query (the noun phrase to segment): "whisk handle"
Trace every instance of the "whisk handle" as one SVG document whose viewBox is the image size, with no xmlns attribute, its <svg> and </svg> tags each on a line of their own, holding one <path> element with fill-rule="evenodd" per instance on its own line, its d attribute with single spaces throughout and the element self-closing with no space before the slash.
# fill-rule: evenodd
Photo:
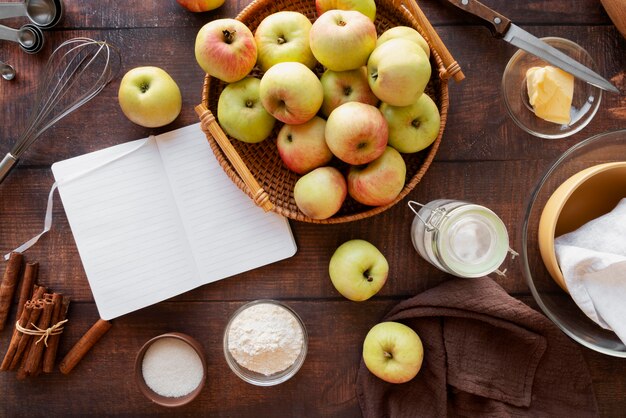
<svg viewBox="0 0 626 418">
<path fill-rule="evenodd" d="M 19 159 L 10 153 L 7 153 L 0 163 L 0 184 L 5 179 L 13 167 L 14 167 L 18 160 Z"/>
</svg>

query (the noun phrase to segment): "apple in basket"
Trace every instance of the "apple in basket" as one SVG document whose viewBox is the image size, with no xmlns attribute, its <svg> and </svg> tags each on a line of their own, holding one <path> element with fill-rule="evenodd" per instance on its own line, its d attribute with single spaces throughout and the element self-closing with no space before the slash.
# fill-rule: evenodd
<svg viewBox="0 0 626 418">
<path fill-rule="evenodd" d="M 406 325 L 396 322 L 389 321 L 380 323 L 371 328 L 365 338 L 363 345 L 363 360 L 369 371 L 384 381 L 392 383 L 405 383 L 414 378 L 420 370 L 423 362 L 424 350 L 421 340 L 415 331 Z"/>
<path fill-rule="evenodd" d="M 259 93 L 260 87 L 260 80 L 253 77 L 246 77 L 246 78 L 226 86 L 221 93 L 218 100 L 217 113 L 217 118 L 220 125 L 224 131 L 234 138 L 247 143 L 257 143 L 266 139 L 272 131 L 276 121 L 274 117 L 266 111 L 261 102 Z"/>
<path fill-rule="evenodd" d="M 282 62 L 271 67 L 261 78 L 260 93 L 261 100 L 265 109 L 277 119 L 288 124 L 302 124 L 315 116 L 320 108 L 323 101 L 323 89 L 320 81 L 312 71 L 302 63 L 294 62 Z"/>
<path fill-rule="evenodd" d="M 386 282 L 389 270 L 388 262 L 382 253 L 372 244 L 364 240 L 356 239 L 345 242 L 337 248 L 330 259 L 329 268 L 329 275 L 334 286 L 338 292 L 348 299 L 354 301 L 363 301 L 369 299 L 381 289 Z"/>
<path fill-rule="evenodd" d="M 363 204 L 373 206 L 381 206 L 392 202 L 403 189 L 406 179 L 406 165 L 402 157 L 398 151 L 393 148 L 388 146 L 380 157 L 365 166 L 352 166 L 347 177 L 348 191 L 351 197 Z"/>
<path fill-rule="evenodd" d="M 430 62 L 423 49 L 414 42 L 401 38 L 396 38 L 384 42 L 373 51 L 369 58 L 367 63 L 370 87 L 376 96 L 384 102 L 396 106 L 407 106 L 413 104 L 423 92 L 431 76 L 431 67 Z"/>
<path fill-rule="evenodd" d="M 328 164 L 331 160 L 333 156 L 325 141 L 325 132 L 326 120 L 316 116 L 303 124 L 295 125 L 284 124 L 278 134 L 277 139 L 277 148 L 280 156 L 285 165 L 291 170 L 299 174 L 305 174 L 314 169 Z"/>
<path fill-rule="evenodd" d="M 134 68 L 127 72 L 121 80 L 118 92 L 118 101 L 124 115 L 133 122 L 139 125 L 152 128 L 164 126 L 175 120 L 182 108 L 182 97 L 179 87 L 169 74 L 159 67 L 146 66 Z"/>
<path fill-rule="evenodd" d="M 376 47 L 389 40 L 397 38 L 401 38 L 406 39 L 412 41 L 416 43 L 423 49 L 427 56 L 430 56 L 430 50 L 429 46 L 427 42 L 418 31 L 413 28 L 406 26 L 396 26 L 387 30 L 381 34 L 377 41 Z"/>
<path fill-rule="evenodd" d="M 440 127 L 440 115 L 436 103 L 426 94 L 422 94 L 414 104 L 408 106 L 400 107 L 392 106 L 385 103 L 381 104 L 380 109 L 388 123 L 389 129 L 389 136 L 388 141 L 390 146 L 403 153 L 412 153 L 420 151 L 432 144 L 438 136 Z"/>
<path fill-rule="evenodd" d="M 229 83 L 240 80 L 250 73 L 257 61 L 257 47 L 253 34 L 245 24 L 235 19 L 226 18 L 214 20 L 204 25 L 197 34 L 195 44 L 195 58 L 200 67 L 209 75 Z"/>
<path fill-rule="evenodd" d="M 334 71 L 343 71 L 356 69 L 366 64 L 368 57 L 375 48 L 377 37 L 376 29 L 374 23 L 362 13 L 355 11 L 329 10 L 318 17 L 310 31 L 310 47 L 317 60 L 325 67 Z"/>
<path fill-rule="evenodd" d="M 313 70 L 317 62 L 309 46 L 309 34 L 312 24 L 306 16 L 300 13 L 292 11 L 282 11 L 266 16 L 258 26 L 254 34 L 257 46 L 258 56 L 257 60 L 262 70 L 266 71 L 276 63 L 289 61 L 300 62 Z"/>
<path fill-rule="evenodd" d="M 347 188 L 344 176 L 334 167 L 326 166 L 317 168 L 301 177 L 296 183 L 294 189 L 294 197 L 297 207 L 307 216 L 313 219 L 326 219 L 332 216 L 340 209 L 347 194 Z"/>
<path fill-rule="evenodd" d="M 376 12 L 376 6 L 374 0 L 316 0 L 316 9 L 318 16 L 329 10 L 337 9 L 342 10 L 355 10 L 361 12 L 373 21 L 375 20 Z"/>
<path fill-rule="evenodd" d="M 369 87 L 367 70 L 364 66 L 357 69 L 338 72 L 330 70 L 326 70 L 322 75 L 320 79 L 323 87 L 324 95 L 324 99 L 321 110 L 324 115 L 328 117 L 332 111 L 340 105 L 347 102 L 355 101 L 372 105 L 377 105 L 379 100 L 373 93 Z"/>
<path fill-rule="evenodd" d="M 224 0 L 177 0 L 178 4 L 184 8 L 190 11 L 195 12 L 204 12 L 208 11 L 213 10 L 221 6 L 224 2 Z"/>
<path fill-rule="evenodd" d="M 357 165 L 369 163 L 380 156 L 384 151 L 388 141 L 388 128 L 387 123 L 379 109 L 374 106 L 358 102 L 348 102 L 338 107 L 332 111 L 328 118 L 325 132 L 326 142 L 333 154 L 346 163 Z"/>
</svg>

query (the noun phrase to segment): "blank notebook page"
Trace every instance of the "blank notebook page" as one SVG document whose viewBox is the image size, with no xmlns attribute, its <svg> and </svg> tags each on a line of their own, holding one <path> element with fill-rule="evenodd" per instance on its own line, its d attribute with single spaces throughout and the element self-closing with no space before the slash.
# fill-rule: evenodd
<svg viewBox="0 0 626 418">
<path fill-rule="evenodd" d="M 195 124 L 148 139 L 130 142 L 53 164 L 52 170 L 59 185 L 59 192 L 100 314 L 103 319 L 110 319 L 158 302 L 205 284 L 290 257 L 297 251 L 287 219 L 273 213 L 266 213 L 232 183 L 217 162 L 199 125 Z"/>
</svg>

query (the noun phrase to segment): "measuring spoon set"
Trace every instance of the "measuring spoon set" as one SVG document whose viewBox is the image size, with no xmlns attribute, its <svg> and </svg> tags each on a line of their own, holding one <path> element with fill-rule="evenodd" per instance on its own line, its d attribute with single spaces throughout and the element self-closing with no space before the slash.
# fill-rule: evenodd
<svg viewBox="0 0 626 418">
<path fill-rule="evenodd" d="M 44 37 L 42 29 L 47 29 L 53 27 L 60 21 L 63 11 L 63 7 L 62 0 L 23 0 L 20 2 L 0 2 L 0 19 L 20 17 L 26 17 L 30 22 L 16 29 L 0 24 L 0 40 L 16 42 L 24 52 L 31 54 L 39 52 L 42 48 L 44 44 Z M 15 76 L 15 71 L 12 66 L 4 62 L 0 61 L 0 76 L 5 80 L 12 80 Z"/>
</svg>

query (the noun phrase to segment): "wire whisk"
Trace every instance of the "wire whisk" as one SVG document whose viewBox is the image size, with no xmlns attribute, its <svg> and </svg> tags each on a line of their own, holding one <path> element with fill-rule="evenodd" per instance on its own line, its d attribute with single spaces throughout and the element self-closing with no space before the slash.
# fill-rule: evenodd
<svg viewBox="0 0 626 418">
<path fill-rule="evenodd" d="M 10 151 L 0 163 L 0 183 L 4 180 L 24 152 L 49 128 L 61 119 L 92 99 L 115 77 L 121 66 L 121 58 L 118 50 L 109 43 L 81 37 L 65 41 L 53 51 L 49 58 L 36 94 L 35 104 L 25 129 Z"/>
</svg>

